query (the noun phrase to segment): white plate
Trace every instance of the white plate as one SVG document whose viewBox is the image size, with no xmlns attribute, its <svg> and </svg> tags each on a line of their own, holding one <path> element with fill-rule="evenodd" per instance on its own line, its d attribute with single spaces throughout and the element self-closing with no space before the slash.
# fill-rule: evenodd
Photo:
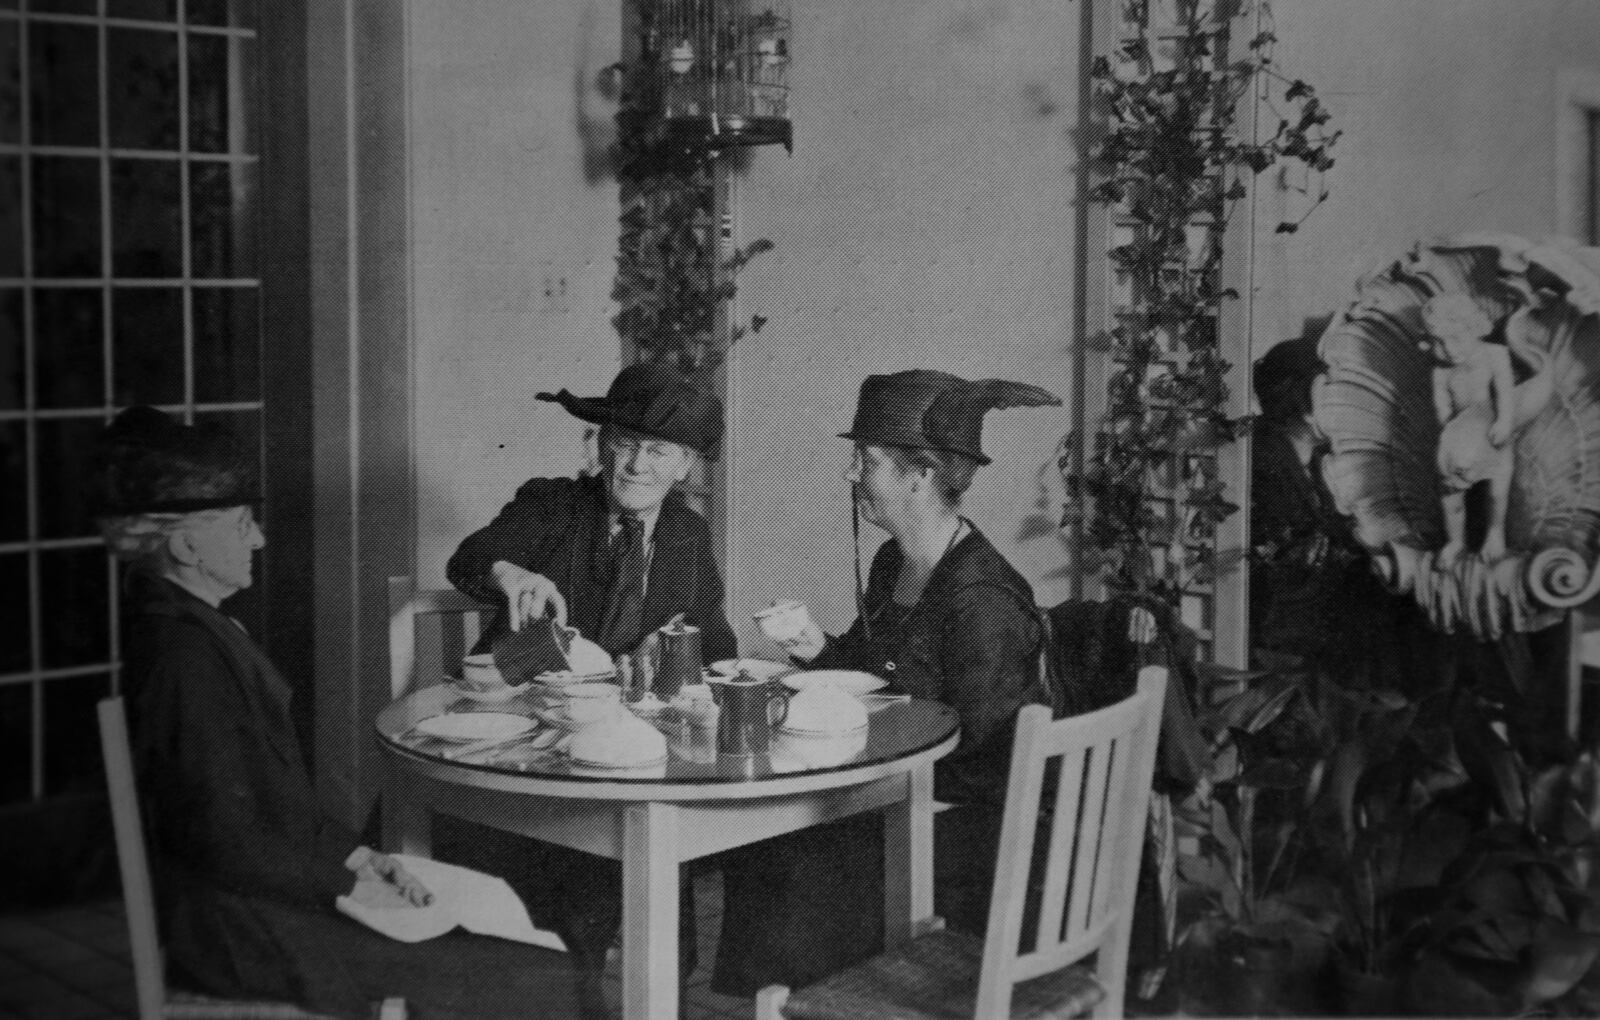
<svg viewBox="0 0 1600 1020">
<path fill-rule="evenodd" d="M 450 684 L 461 696 L 478 703 L 491 704 L 503 703 L 528 690 L 531 685 L 527 683 L 513 686 L 505 685 L 486 691 L 481 691 L 460 683 Z"/>
<path fill-rule="evenodd" d="M 617 675 L 614 670 L 608 672 L 588 674 L 579 674 L 568 671 L 543 673 L 532 678 L 531 682 L 545 687 L 558 688 L 585 682 L 607 682 L 614 681 Z"/>
<path fill-rule="evenodd" d="M 653 768 L 663 765 L 668 758 L 665 754 L 652 761 L 629 764 L 615 764 L 592 761 L 569 755 L 570 760 L 574 766 L 579 766 L 588 769 L 611 771 L 626 771 Z"/>
<path fill-rule="evenodd" d="M 790 727 L 786 725 L 779 725 L 775 731 L 786 735 L 817 740 L 821 740 L 856 736 L 868 730 L 868 724 L 863 724 L 852 728 L 844 730 L 818 730 Z"/>
<path fill-rule="evenodd" d="M 813 686 L 832 686 L 858 696 L 887 686 L 887 681 L 866 672 L 838 669 L 826 669 L 797 672 L 785 675 L 781 679 L 785 685 L 799 692 Z"/>
<path fill-rule="evenodd" d="M 463 712 L 438 715 L 423 719 L 415 725 L 416 732 L 443 740 L 454 741 L 469 741 L 493 739 L 508 739 L 533 729 L 536 724 L 534 720 L 521 715 L 498 712 Z"/>
<path fill-rule="evenodd" d="M 755 679 L 768 679 L 795 673 L 797 668 L 793 665 L 758 659 L 743 658 L 741 659 L 725 659 L 711 664 L 708 668 L 709 672 L 731 677 L 742 670 Z"/>
</svg>

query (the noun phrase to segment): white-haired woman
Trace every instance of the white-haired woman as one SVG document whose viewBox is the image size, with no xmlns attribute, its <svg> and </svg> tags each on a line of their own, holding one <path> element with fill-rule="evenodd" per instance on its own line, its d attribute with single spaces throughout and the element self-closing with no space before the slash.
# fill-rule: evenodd
<svg viewBox="0 0 1600 1020">
<path fill-rule="evenodd" d="M 360 846 L 356 834 L 320 811 L 290 714 L 290 687 L 239 623 L 220 609 L 225 599 L 252 584 L 252 555 L 266 542 L 254 512 L 261 499 L 255 473 L 225 433 L 187 426 L 150 407 L 121 413 L 106 430 L 102 443 L 101 524 L 109 548 L 126 564 L 123 639 L 123 685 L 129 701 L 137 783 L 149 823 L 148 840 L 169 979 L 179 986 L 215 995 L 286 1000 L 335 1016 L 365 1017 L 373 1000 L 402 995 L 417 1018 L 573 1015 L 571 985 L 558 958 L 539 949 L 455 933 L 417 946 L 392 942 L 334 912 L 334 897 L 348 893 L 400 909 L 426 902 L 430 894 L 391 858 Z"/>
</svg>

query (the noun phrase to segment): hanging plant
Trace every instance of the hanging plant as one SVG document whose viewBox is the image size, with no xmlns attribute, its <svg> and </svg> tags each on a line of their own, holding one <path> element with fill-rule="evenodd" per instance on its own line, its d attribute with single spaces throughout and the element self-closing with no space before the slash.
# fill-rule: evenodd
<svg viewBox="0 0 1600 1020">
<path fill-rule="evenodd" d="M 1330 115 L 1308 83 L 1283 77 L 1274 65 L 1270 11 L 1260 9 L 1262 28 L 1247 44 L 1244 58 L 1229 59 L 1230 23 L 1237 24 L 1240 5 L 1219 0 L 1173 0 L 1174 23 L 1154 29 L 1148 0 L 1127 0 L 1122 17 L 1134 31 L 1113 54 L 1097 57 L 1091 70 L 1094 93 L 1107 121 L 1093 155 L 1090 200 L 1110 207 L 1122 230 L 1108 257 L 1130 293 L 1104 340 L 1114 360 L 1105 412 L 1078 478 L 1068 455 L 1061 462 L 1072 504 L 1083 499 L 1083 535 L 1112 587 L 1157 596 L 1176 606 L 1182 589 L 1215 577 L 1215 527 L 1238 509 L 1238 494 L 1227 492 L 1217 473 L 1215 453 L 1248 425 L 1228 415 L 1227 361 L 1221 351 L 1218 321 L 1223 304 L 1240 296 L 1221 284 L 1224 230 L 1239 202 L 1250 194 L 1245 182 L 1277 166 L 1282 186 L 1302 197 L 1300 214 L 1277 225 L 1279 233 L 1293 233 L 1327 196 L 1323 175 L 1335 164 L 1331 152 L 1340 132 L 1328 130 Z M 1260 95 L 1277 118 L 1276 130 L 1265 139 L 1253 139 L 1238 118 L 1253 113 L 1250 95 Z M 1175 490 L 1180 494 L 1174 513 L 1160 501 Z"/>
<path fill-rule="evenodd" d="M 689 373 L 708 373 L 721 364 L 733 343 L 764 326 L 764 318 L 755 315 L 747 323 L 718 327 L 723 309 L 736 293 L 735 278 L 752 257 L 773 247 L 765 238 L 741 248 L 726 249 L 717 219 L 717 161 L 738 160 L 740 151 L 715 148 L 711 139 L 669 130 L 662 117 L 658 80 L 651 70 L 659 58 L 653 25 L 654 5 L 646 0 L 633 0 L 633 15 L 639 28 L 639 51 L 634 61 L 616 65 L 621 77 L 614 158 L 620 189 L 621 211 L 616 276 L 612 296 L 620 308 L 612 322 L 636 361 L 663 361 Z"/>
</svg>

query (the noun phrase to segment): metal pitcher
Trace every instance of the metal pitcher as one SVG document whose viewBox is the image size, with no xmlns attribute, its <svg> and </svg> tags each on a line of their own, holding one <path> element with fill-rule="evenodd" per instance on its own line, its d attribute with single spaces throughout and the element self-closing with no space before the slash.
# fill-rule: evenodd
<svg viewBox="0 0 1600 1020">
<path fill-rule="evenodd" d="M 742 671 L 733 677 L 709 675 L 706 680 L 719 707 L 717 747 L 719 753 L 729 755 L 749 755 L 769 752 L 773 726 L 781 724 L 787 713 L 789 691 L 778 680 L 771 678 L 756 678 Z"/>
<path fill-rule="evenodd" d="M 676 621 L 659 630 L 659 663 L 654 680 L 653 690 L 657 696 L 665 700 L 675 697 L 685 684 L 697 684 L 701 682 L 704 665 L 701 650 L 701 633 L 699 628 Z"/>
</svg>

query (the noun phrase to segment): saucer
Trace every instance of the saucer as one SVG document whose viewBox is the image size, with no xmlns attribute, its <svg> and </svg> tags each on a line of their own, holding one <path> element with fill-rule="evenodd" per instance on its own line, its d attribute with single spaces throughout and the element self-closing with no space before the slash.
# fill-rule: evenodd
<svg viewBox="0 0 1600 1020">
<path fill-rule="evenodd" d="M 509 739 L 533 729 L 536 725 L 534 720 L 522 715 L 499 712 L 457 712 L 432 716 L 416 722 L 414 729 L 418 733 L 442 740 L 460 742 L 496 739 Z"/>
<path fill-rule="evenodd" d="M 528 690 L 531 684 L 527 682 L 515 686 L 505 685 L 486 691 L 473 688 L 452 678 L 449 683 L 459 695 L 474 702 L 485 704 L 497 704 L 506 702 Z"/>
<path fill-rule="evenodd" d="M 875 691 L 887 685 L 887 681 L 866 672 L 841 669 L 823 669 L 789 673 L 780 678 L 782 683 L 796 691 L 802 691 L 813 686 L 830 686 L 857 695 Z"/>
</svg>

